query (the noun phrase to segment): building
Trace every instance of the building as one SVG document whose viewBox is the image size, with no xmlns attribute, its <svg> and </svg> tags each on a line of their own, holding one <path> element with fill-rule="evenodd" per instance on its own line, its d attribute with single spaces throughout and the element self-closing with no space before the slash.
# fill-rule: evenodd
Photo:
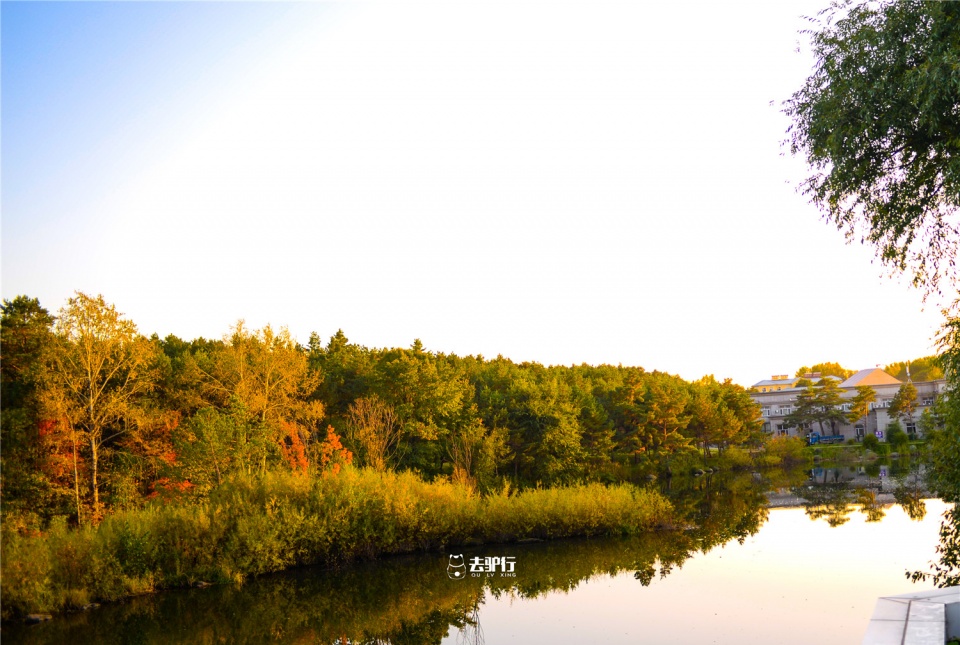
<svg viewBox="0 0 960 645">
<path fill-rule="evenodd" d="M 877 396 L 867 417 L 852 423 L 844 422 L 838 425 L 838 433 L 848 439 L 853 438 L 860 440 L 866 434 L 873 434 L 884 441 L 886 427 L 894 420 L 888 413 L 892 401 L 903 383 L 877 367 L 860 371 L 839 383 L 843 399 L 854 399 L 857 386 L 870 386 Z M 796 409 L 797 395 L 804 390 L 808 383 L 820 381 L 820 373 L 813 373 L 794 378 L 779 375 L 756 383 L 750 390 L 752 398 L 760 405 L 765 431 L 775 435 L 797 436 L 806 437 L 809 433 L 818 431 L 818 427 L 810 428 L 786 428 L 786 417 Z M 932 406 L 937 396 L 947 388 L 944 379 L 934 381 L 913 383 L 917 390 L 917 410 L 912 419 L 902 419 L 901 423 L 908 433 L 913 434 L 917 432 L 916 422 L 924 410 Z M 844 411 L 850 411 L 851 404 L 843 404 Z M 826 377 L 840 381 L 838 377 Z"/>
</svg>

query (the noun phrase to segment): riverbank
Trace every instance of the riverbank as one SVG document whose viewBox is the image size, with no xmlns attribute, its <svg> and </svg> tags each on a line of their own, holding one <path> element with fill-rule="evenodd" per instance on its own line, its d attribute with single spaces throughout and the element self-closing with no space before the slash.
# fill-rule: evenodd
<svg viewBox="0 0 960 645">
<path fill-rule="evenodd" d="M 208 499 L 193 503 L 154 503 L 142 509 L 115 513 L 95 527 L 71 528 L 60 522 L 38 535 L 19 535 L 4 523 L 2 539 L 3 620 L 17 619 L 32 613 L 54 613 L 168 588 L 184 587 L 202 583 L 241 583 L 248 577 L 311 564 L 339 565 L 357 559 L 391 554 L 432 551 L 465 544 L 504 543 L 520 540 L 639 534 L 673 522 L 672 506 L 660 493 L 626 484 L 610 486 L 589 484 L 479 496 L 466 487 L 443 481 L 429 483 L 410 473 L 379 472 L 347 468 L 337 475 L 311 478 L 278 472 L 258 478 L 234 479 L 215 490 Z"/>
</svg>

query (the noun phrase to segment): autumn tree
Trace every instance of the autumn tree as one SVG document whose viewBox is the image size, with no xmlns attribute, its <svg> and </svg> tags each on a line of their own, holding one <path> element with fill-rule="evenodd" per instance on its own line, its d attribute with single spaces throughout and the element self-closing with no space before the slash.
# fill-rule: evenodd
<svg viewBox="0 0 960 645">
<path fill-rule="evenodd" d="M 357 398 L 348 410 L 349 432 L 349 439 L 360 455 L 364 465 L 379 471 L 385 470 L 395 460 L 402 436 L 402 425 L 393 408 L 375 396 Z"/>
<path fill-rule="evenodd" d="M 54 339 L 46 353 L 43 375 L 44 401 L 50 414 L 68 427 L 83 444 L 90 462 L 90 488 L 95 517 L 101 514 L 100 487 L 100 466 L 103 449 L 119 436 L 133 429 L 143 421 L 142 400 L 153 388 L 157 379 L 156 361 L 157 349 L 150 341 L 139 334 L 133 322 L 125 318 L 101 296 L 93 297 L 77 292 L 58 313 L 54 329 Z"/>
<path fill-rule="evenodd" d="M 269 325 L 259 330 L 250 331 L 241 319 L 234 327 L 223 343 L 199 361 L 199 366 L 204 376 L 208 398 L 222 408 L 226 408 L 234 398 L 261 423 L 279 424 L 280 420 L 301 419 L 315 421 L 322 417 L 322 406 L 307 404 L 308 395 L 313 392 L 320 380 L 319 374 L 309 370 L 306 352 L 295 341 L 286 327 L 276 331 Z"/>
<path fill-rule="evenodd" d="M 288 462 L 297 469 L 305 465 L 305 455 L 309 442 L 323 440 L 325 436 L 320 424 L 324 414 L 323 404 L 311 397 L 321 380 L 319 371 L 310 369 L 306 350 L 297 343 L 285 327 L 276 332 L 269 324 L 260 330 L 250 331 L 241 319 L 221 343 L 194 355 L 204 398 L 217 409 L 235 415 L 238 409 L 248 416 L 242 428 L 251 436 L 265 436 L 278 450 L 257 450 L 261 463 L 250 471 L 263 473 L 275 456 L 299 453 L 301 444 L 305 454 Z"/>
</svg>

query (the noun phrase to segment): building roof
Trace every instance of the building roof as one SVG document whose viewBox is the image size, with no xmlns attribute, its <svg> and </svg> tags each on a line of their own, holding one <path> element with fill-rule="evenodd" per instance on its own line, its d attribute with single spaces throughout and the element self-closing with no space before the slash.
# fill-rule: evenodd
<svg viewBox="0 0 960 645">
<path fill-rule="evenodd" d="M 840 387 L 854 387 L 862 385 L 874 386 L 879 385 L 900 385 L 901 382 L 878 367 L 859 371 L 842 383 Z"/>
<path fill-rule="evenodd" d="M 781 379 L 763 380 L 753 385 L 753 387 L 758 387 L 781 386 L 787 388 L 792 387 L 800 378 L 791 378 L 789 379 Z"/>
</svg>

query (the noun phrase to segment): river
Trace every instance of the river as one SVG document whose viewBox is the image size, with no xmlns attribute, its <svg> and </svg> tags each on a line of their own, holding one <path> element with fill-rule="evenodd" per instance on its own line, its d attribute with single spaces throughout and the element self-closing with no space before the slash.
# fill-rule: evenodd
<svg viewBox="0 0 960 645">
<path fill-rule="evenodd" d="M 686 525 L 639 538 L 582 540 L 484 546 L 356 564 L 341 570 L 304 569 L 249 581 L 246 585 L 170 591 L 65 616 L 35 626 L 5 625 L 4 643 L 340 643 L 508 643 L 670 643 L 805 644 L 859 643 L 878 597 L 920 589 L 905 578 L 905 570 L 926 569 L 934 554 L 944 502 L 928 499 L 919 504 L 851 504 L 855 482 L 824 487 L 817 473 L 775 483 L 748 477 L 675 481 L 665 490 L 687 519 Z M 815 500 L 804 507 L 770 508 L 766 488 L 779 488 L 781 499 L 795 493 Z"/>
</svg>

